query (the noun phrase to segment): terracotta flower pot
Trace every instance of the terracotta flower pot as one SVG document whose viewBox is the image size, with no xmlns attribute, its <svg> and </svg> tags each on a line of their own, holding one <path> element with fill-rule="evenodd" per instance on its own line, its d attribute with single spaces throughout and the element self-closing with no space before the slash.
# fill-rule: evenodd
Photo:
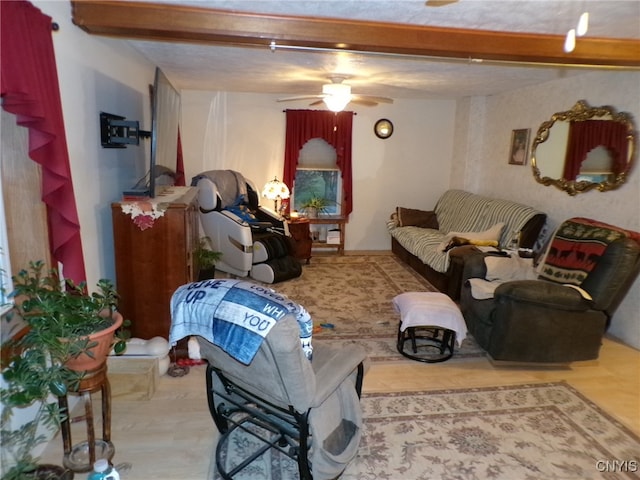
<svg viewBox="0 0 640 480">
<path fill-rule="evenodd" d="M 111 314 L 114 322 L 110 327 L 90 335 L 89 338 L 91 342 L 98 342 L 98 344 L 89 350 L 93 353 L 93 358 L 84 353 L 75 358 L 70 359 L 64 364 L 70 369 L 76 371 L 92 371 L 97 369 L 105 363 L 110 352 L 115 332 L 123 324 L 123 316 L 116 311 Z"/>
</svg>

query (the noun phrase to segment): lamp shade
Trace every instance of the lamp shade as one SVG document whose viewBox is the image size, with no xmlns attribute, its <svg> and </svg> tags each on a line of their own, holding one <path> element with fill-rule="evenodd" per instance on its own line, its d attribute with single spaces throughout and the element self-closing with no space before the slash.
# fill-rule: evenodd
<svg viewBox="0 0 640 480">
<path fill-rule="evenodd" d="M 261 194 L 265 197 L 270 200 L 284 199 L 288 199 L 290 197 L 290 193 L 289 189 L 286 184 L 278 180 L 276 176 L 274 179 L 266 183 Z"/>
</svg>

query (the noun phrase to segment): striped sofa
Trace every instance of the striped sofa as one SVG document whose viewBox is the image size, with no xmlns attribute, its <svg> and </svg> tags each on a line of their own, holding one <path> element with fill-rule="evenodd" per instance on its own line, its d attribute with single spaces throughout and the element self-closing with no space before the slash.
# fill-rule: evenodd
<svg viewBox="0 0 640 480">
<path fill-rule="evenodd" d="M 443 253 L 442 245 L 449 237 L 448 232 L 485 232 L 500 223 L 504 224 L 499 237 L 499 247 L 506 247 L 514 236 L 518 235 L 520 248 L 532 248 L 546 220 L 546 214 L 535 209 L 515 202 L 483 196 L 460 190 L 448 190 L 441 196 L 433 210 L 424 214 L 432 214 L 435 221 L 429 229 L 424 226 L 408 225 L 398 221 L 399 207 L 387 225 L 391 238 L 393 253 L 423 276 L 440 291 L 457 300 L 460 292 L 464 256 L 478 249 L 473 245 L 459 246 Z"/>
</svg>

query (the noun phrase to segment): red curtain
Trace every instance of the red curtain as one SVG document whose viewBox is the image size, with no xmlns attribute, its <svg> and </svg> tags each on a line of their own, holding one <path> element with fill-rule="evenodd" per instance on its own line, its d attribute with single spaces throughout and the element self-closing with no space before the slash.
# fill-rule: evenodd
<svg viewBox="0 0 640 480">
<path fill-rule="evenodd" d="M 624 123 L 608 120 L 590 120 L 586 121 L 575 121 L 570 123 L 568 139 L 568 144 L 563 175 L 564 180 L 575 180 L 580 171 L 581 165 L 591 150 L 601 145 L 606 147 L 612 157 L 612 173 L 618 174 L 625 170 L 627 164 L 628 150 L 627 127 Z"/>
<path fill-rule="evenodd" d="M 336 112 L 317 110 L 286 110 L 286 119 L 285 155 L 283 181 L 289 188 L 293 189 L 300 150 L 308 140 L 315 138 L 321 138 L 334 147 L 337 155 L 337 165 L 341 172 L 344 193 L 342 209 L 342 214 L 346 216 L 352 212 L 353 205 L 352 194 L 352 130 L 353 112 Z"/>
<path fill-rule="evenodd" d="M 0 93 L 3 109 L 17 116 L 17 124 L 29 128 L 29 156 L 42 167 L 42 200 L 46 205 L 51 255 L 55 261 L 62 263 L 64 276 L 78 283 L 86 279 L 79 223 L 72 183 L 52 37 L 52 20 L 26 0 L 2 2 L 0 42 Z"/>
<path fill-rule="evenodd" d="M 175 179 L 175 185 L 180 186 L 184 186 L 186 185 L 185 181 L 185 177 L 183 157 L 181 142 L 180 130 L 178 127 L 177 150 L 176 172 Z"/>
</svg>

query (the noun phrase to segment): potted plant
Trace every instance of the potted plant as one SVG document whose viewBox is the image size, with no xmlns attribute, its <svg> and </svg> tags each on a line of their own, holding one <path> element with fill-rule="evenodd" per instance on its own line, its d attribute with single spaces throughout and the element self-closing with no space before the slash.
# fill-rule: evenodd
<svg viewBox="0 0 640 480">
<path fill-rule="evenodd" d="M 30 329 L 23 340 L 31 345 L 45 346 L 53 362 L 64 363 L 66 367 L 79 371 L 91 370 L 104 363 L 113 346 L 116 353 L 121 353 L 126 347 L 125 341 L 119 337 L 115 345 L 112 344 L 116 332 L 124 323 L 122 316 L 116 309 L 118 297 L 112 282 L 107 279 L 98 280 L 96 292 L 88 293 L 84 283 L 76 285 L 72 280 L 62 281 L 56 269 L 52 269 L 45 273 L 42 260 L 29 263 L 29 270 L 22 270 L 12 278 L 14 285 L 14 292 L 10 295 L 16 299 L 16 307 Z"/>
<path fill-rule="evenodd" d="M 65 368 L 59 363 L 50 363 L 46 351 L 26 344 L 21 338 L 14 342 L 13 351 L 22 353 L 13 355 L 3 369 L 2 375 L 3 381 L 0 391 L 0 401 L 2 405 L 2 412 L 0 416 L 0 428 L 2 464 L 2 480 L 51 479 L 72 479 L 74 473 L 58 465 L 41 464 L 33 452 L 38 446 L 47 441 L 48 435 L 58 429 L 61 423 L 66 417 L 66 413 L 60 410 L 56 395 L 66 393 L 68 385 L 79 381 L 80 374 Z M 19 426 L 11 423 L 17 411 L 29 408 L 31 413 L 26 414 L 30 419 Z M 18 315 L 15 310 L 6 315 Z"/>
<path fill-rule="evenodd" d="M 328 200 L 314 194 L 310 197 L 301 203 L 301 207 L 309 218 L 316 218 L 319 214 L 326 213 L 326 209 L 329 204 Z"/>
<path fill-rule="evenodd" d="M 9 314 L 21 316 L 26 325 L 24 336 L 10 340 L 11 355 L 2 367 L 3 387 L 0 392 L 2 406 L 1 421 L 3 480 L 53 478 L 73 478 L 73 474 L 55 473 L 51 476 L 41 476 L 38 461 L 34 456 L 34 448 L 48 439 L 45 431 L 58 428 L 68 413 L 60 410 L 57 398 L 77 389 L 85 373 L 103 365 L 112 347 L 120 354 L 124 351 L 126 334 L 115 334 L 124 324 L 122 317 L 115 309 L 118 296 L 111 282 L 104 279 L 98 282 L 96 292 L 88 294 L 84 283 L 76 285 L 70 281 L 62 282 L 56 269 L 45 272 L 43 261 L 29 263 L 29 270 L 23 270 L 13 277 L 15 306 Z M 31 420 L 18 427 L 12 425 L 11 421 L 16 409 L 35 408 Z M 97 362 L 97 367 L 93 365 L 87 362 Z"/>
<path fill-rule="evenodd" d="M 211 238 L 206 236 L 200 238 L 198 247 L 195 252 L 199 270 L 199 274 L 198 276 L 199 280 L 204 280 L 214 278 L 215 274 L 215 264 L 222 256 L 222 252 L 214 251 L 211 247 Z"/>
</svg>

